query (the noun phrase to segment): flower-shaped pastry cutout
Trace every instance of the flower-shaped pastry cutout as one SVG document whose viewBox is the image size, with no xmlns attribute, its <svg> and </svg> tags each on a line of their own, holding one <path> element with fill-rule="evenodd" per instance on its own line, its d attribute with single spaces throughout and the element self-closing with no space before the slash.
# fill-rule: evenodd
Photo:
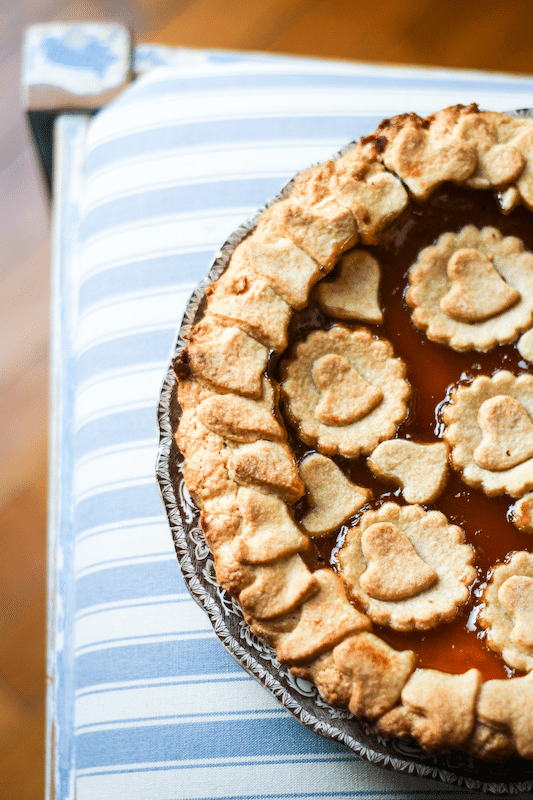
<svg viewBox="0 0 533 800">
<path fill-rule="evenodd" d="M 484 607 L 479 618 L 480 625 L 487 630 L 487 645 L 500 654 L 508 666 L 515 669 L 526 671 L 533 669 L 533 554 L 520 551 L 514 553 L 508 563 L 500 564 L 495 567 L 484 594 Z"/>
<path fill-rule="evenodd" d="M 505 237 L 493 227 L 478 228 L 470 224 L 457 233 L 445 233 L 438 239 L 436 244 L 423 249 L 409 273 L 409 287 L 405 298 L 413 310 L 412 319 L 416 326 L 425 331 L 429 339 L 461 351 L 471 350 L 488 351 L 497 344 L 509 343 L 522 331 L 529 327 L 533 318 L 533 254 L 524 250 L 524 244 L 515 237 Z"/>
<path fill-rule="evenodd" d="M 377 624 L 386 625 L 398 630 L 426 630 L 454 617 L 459 606 L 469 599 L 469 586 L 477 576 L 473 565 L 474 553 L 471 547 L 465 544 L 463 531 L 457 526 L 449 524 L 445 516 L 437 511 L 427 512 L 418 505 L 402 506 L 388 502 L 376 511 L 365 512 L 357 526 L 349 530 L 338 556 L 339 572 L 346 584 L 350 598 Z"/>
<path fill-rule="evenodd" d="M 407 412 L 407 401 L 411 393 L 410 386 L 405 377 L 405 366 L 402 360 L 395 358 L 391 343 L 373 336 L 367 329 L 361 328 L 353 331 L 339 325 L 329 330 L 313 332 L 306 340 L 296 345 L 289 359 L 282 366 L 282 390 L 288 416 L 294 424 L 302 441 L 315 446 L 318 451 L 327 455 L 337 454 L 354 458 L 361 453 L 368 454 L 383 440 L 392 438 Z"/>
<path fill-rule="evenodd" d="M 445 425 L 443 437 L 450 444 L 452 467 L 461 472 L 464 482 L 471 486 L 480 487 L 489 497 L 506 492 L 514 497 L 519 497 L 533 488 L 533 376 L 524 374 L 517 377 L 507 370 L 501 370 L 491 377 L 478 375 L 471 384 L 456 387 L 451 393 L 449 401 L 442 410 L 442 419 Z"/>
</svg>

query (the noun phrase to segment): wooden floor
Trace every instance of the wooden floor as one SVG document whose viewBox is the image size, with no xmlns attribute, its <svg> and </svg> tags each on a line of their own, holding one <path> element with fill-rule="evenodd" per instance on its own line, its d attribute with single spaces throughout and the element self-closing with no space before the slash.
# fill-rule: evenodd
<svg viewBox="0 0 533 800">
<path fill-rule="evenodd" d="M 0 9 L 0 96 L 4 105 L 0 123 L 0 243 L 2 288 L 0 299 L 0 599 L 0 800 L 30 800 L 44 796 L 44 683 L 45 572 L 49 266 L 49 215 L 19 106 L 20 39 L 24 27 L 36 22 L 60 20 L 117 20 L 133 28 L 137 40 L 175 45 L 231 48 L 376 61 L 473 68 L 533 74 L 533 3 L 529 0 L 510 0 L 446 4 L 439 0 L 382 0 L 379 4 L 350 0 L 209 0 L 91 0 L 69 3 L 58 0 L 5 0 Z"/>
</svg>

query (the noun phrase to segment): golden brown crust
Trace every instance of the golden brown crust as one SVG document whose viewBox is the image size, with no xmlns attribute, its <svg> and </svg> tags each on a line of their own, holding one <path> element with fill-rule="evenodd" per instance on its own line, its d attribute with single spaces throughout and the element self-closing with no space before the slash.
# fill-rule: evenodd
<svg viewBox="0 0 533 800">
<path fill-rule="evenodd" d="M 340 319 L 358 320 L 372 324 L 380 324 L 383 320 L 383 314 L 379 305 L 378 296 L 380 276 L 380 268 L 378 262 L 367 251 L 355 248 L 340 258 L 338 274 L 334 280 L 318 283 L 315 292 L 316 296 L 322 308 L 329 314 Z"/>
<path fill-rule="evenodd" d="M 206 293 L 209 314 L 223 324 L 229 326 L 235 325 L 264 345 L 282 351 L 287 345 L 287 330 L 291 315 L 291 307 L 270 285 L 267 280 L 253 271 L 237 249 L 227 269 L 220 279 L 207 288 Z"/>
<path fill-rule="evenodd" d="M 411 392 L 409 383 L 405 379 L 405 364 L 396 357 L 389 342 L 374 337 L 367 329 L 361 328 L 354 331 L 339 325 L 326 331 L 316 331 L 293 349 L 289 360 L 283 363 L 282 393 L 286 400 L 287 414 L 298 428 L 300 439 L 315 446 L 318 451 L 327 455 L 338 454 L 353 458 L 362 453 L 369 454 L 381 440 L 393 437 L 407 410 L 407 401 Z M 354 405 L 342 404 L 346 391 L 357 392 L 356 385 L 369 388 L 363 392 L 357 405 L 362 411 L 353 419 L 335 419 L 333 410 L 326 422 L 320 415 L 320 410 L 329 399 L 332 408 L 347 408 L 350 412 Z M 322 359 L 333 357 L 339 373 L 338 385 L 329 387 L 327 379 L 321 387 L 313 373 L 314 369 L 324 363 Z"/>
<path fill-rule="evenodd" d="M 192 329 L 189 335 L 188 356 L 189 367 L 194 376 L 204 381 L 216 390 L 232 392 L 256 399 L 260 397 L 262 389 L 262 377 L 266 367 L 268 356 L 268 349 L 237 327 L 226 327 L 206 315 L 202 321 Z"/>
<path fill-rule="evenodd" d="M 533 488 L 532 456 L 528 456 L 530 439 L 514 441 L 512 423 L 518 403 L 518 415 L 529 431 L 528 420 L 533 417 L 533 376 L 525 374 L 517 377 L 507 370 L 500 370 L 491 377 L 480 375 L 467 385 L 457 387 L 452 393 L 442 412 L 442 419 L 445 424 L 444 437 L 451 447 L 452 466 L 462 473 L 463 480 L 469 485 L 482 488 L 489 497 L 506 492 L 513 497 L 519 497 Z M 507 444 L 514 445 L 507 456 Z"/>
<path fill-rule="evenodd" d="M 334 530 L 364 506 L 372 497 L 371 491 L 355 484 L 348 480 L 334 461 L 318 453 L 312 453 L 300 463 L 300 475 L 304 483 L 308 501 L 311 508 L 302 520 L 302 525 L 308 534 L 313 537 L 322 536 Z"/>
<path fill-rule="evenodd" d="M 418 443 L 402 439 L 395 439 L 381 443 L 373 452 L 367 463 L 372 472 L 378 477 L 398 483 L 402 488 L 402 494 L 407 503 L 420 504 L 432 503 L 444 489 L 448 475 L 448 459 L 449 447 L 444 443 Z"/>
<path fill-rule="evenodd" d="M 463 531 L 457 526 L 450 525 L 443 514 L 437 511 L 426 512 L 418 505 L 402 506 L 388 502 L 375 511 L 366 511 L 357 526 L 349 530 L 338 555 L 339 572 L 347 586 L 348 594 L 377 624 L 386 625 L 398 630 L 426 630 L 454 617 L 460 605 L 469 599 L 469 585 L 475 580 L 474 553 L 471 547 L 465 543 Z M 387 595 L 381 587 L 385 582 L 389 588 Z"/>
<path fill-rule="evenodd" d="M 533 669 L 533 554 L 520 551 L 514 553 L 507 563 L 496 565 L 483 595 L 484 603 L 479 620 L 480 625 L 487 630 L 487 644 L 498 653 L 511 668 L 528 672 Z"/>
<path fill-rule="evenodd" d="M 449 232 L 440 236 L 435 244 L 423 249 L 409 272 L 409 287 L 405 298 L 413 310 L 412 319 L 416 326 L 425 331 L 428 338 L 459 351 L 471 350 L 488 351 L 498 344 L 510 343 L 522 331 L 531 325 L 533 314 L 533 254 L 525 251 L 522 242 L 515 237 L 505 237 L 493 227 L 486 227 L 480 230 L 471 224 L 456 233 Z M 491 284 L 488 288 L 484 285 L 490 280 Z"/>
<path fill-rule="evenodd" d="M 264 212 L 255 230 L 236 248 L 225 275 L 207 290 L 207 314 L 190 330 L 188 347 L 175 361 L 182 417 L 175 438 L 185 457 L 184 474 L 187 487 L 202 509 L 202 527 L 215 559 L 217 581 L 239 599 L 252 630 L 277 648 L 277 655 L 296 674 L 314 681 L 324 699 L 374 723 L 386 735 L 410 734 L 431 751 L 460 746 L 481 757 L 492 759 L 516 754 L 533 759 L 533 732 L 529 719 L 533 701 L 531 677 L 481 683 L 475 669 L 461 676 L 415 668 L 415 653 L 396 651 L 370 631 L 368 617 L 349 603 L 338 576 L 327 570 L 312 573 L 304 560 L 310 541 L 288 507 L 304 490 L 277 408 L 277 390 L 264 378 L 269 348 L 283 352 L 292 310 L 305 307 L 312 288 L 358 240 L 371 245 L 408 204 L 408 193 L 423 200 L 444 180 L 495 191 L 504 214 L 521 201 L 533 209 L 533 122 L 478 110 L 476 106 L 454 106 L 424 120 L 411 113 L 384 121 L 375 133 L 340 157 L 298 175 L 283 199 Z M 390 383 L 398 379 L 398 409 L 388 415 L 390 429 L 348 451 L 370 453 L 383 437 L 392 436 L 405 413 L 409 391 L 402 362 L 393 358 L 392 349 L 366 332 L 361 335 L 368 351 L 377 343 L 397 365 L 384 384 L 343 351 L 319 351 L 308 366 L 318 396 L 315 423 L 339 429 L 356 425 L 336 395 L 365 395 L 360 419 L 371 418 L 385 402 Z M 469 240 L 451 255 L 437 306 L 451 320 L 477 330 L 515 315 L 533 294 L 529 276 L 520 285 Z M 498 392 L 485 392 L 475 412 L 477 431 L 471 448 L 491 476 L 520 471 L 522 464 L 501 469 L 493 421 L 517 417 L 497 397 L 507 379 L 496 378 Z M 522 647 L 528 648 L 529 576 L 521 574 L 502 581 L 498 601 L 512 622 L 511 629 Z M 341 517 L 318 507 L 320 490 L 315 487 L 315 508 L 307 515 L 309 534 L 340 524 L 369 495 L 358 487 L 346 487 L 346 479 L 332 461 L 316 454 L 303 462 L 321 459 L 334 466 L 331 482 L 348 494 Z M 406 501 L 431 502 L 438 489 L 420 499 L 418 475 L 427 470 L 404 452 L 402 458 L 411 465 L 405 475 L 397 465 L 383 465 L 379 449 L 373 456 L 377 474 L 402 482 Z M 379 276 L 374 268 L 363 310 L 349 308 L 345 298 L 324 300 L 327 312 L 374 323 L 382 321 L 377 294 Z M 414 564 L 409 578 L 421 598 L 441 582 L 436 566 L 414 547 L 401 550 Z M 460 387 L 443 414 L 456 468 L 490 494 L 503 489 L 477 475 L 471 478 L 454 435 Z M 457 349 L 490 347 L 496 341 L 509 341 L 531 324 L 533 305 L 505 331 L 467 343 L 459 337 Z M 397 550 L 398 534 L 367 535 L 367 554 L 375 561 L 386 538 Z M 315 431 L 302 437 L 307 441 L 320 443 L 324 453 L 347 453 L 344 446 Z M 344 255 L 340 278 L 319 288 L 318 295 L 346 293 L 344 267 L 353 257 Z M 510 493 L 521 494 L 533 485 L 527 478 L 504 486 Z M 475 308 L 470 299 L 490 279 L 493 289 Z M 380 594 L 379 569 L 366 575 L 367 588 Z M 520 351 L 526 360 L 533 352 L 529 332 L 520 339 Z M 473 571 L 469 547 L 461 584 L 464 590 Z M 515 517 L 525 529 L 525 500 L 514 508 Z M 505 392 L 533 414 L 520 392 Z M 456 346 L 455 334 L 438 334 L 437 340 Z M 398 598 L 405 590 L 405 574 L 396 587 Z M 366 530 L 385 521 L 368 517 Z M 290 396 L 290 415 L 297 419 Z M 325 518 L 313 524 L 313 513 Z"/>
<path fill-rule="evenodd" d="M 467 741 L 473 729 L 476 716 L 476 701 L 482 682 L 482 677 L 478 670 L 472 669 L 461 675 L 452 675 L 429 669 L 416 670 L 404 687 L 401 694 L 401 705 L 380 718 L 376 726 L 381 733 L 398 737 L 409 735 L 414 737 L 426 750 L 437 751 L 460 747 Z"/>
</svg>

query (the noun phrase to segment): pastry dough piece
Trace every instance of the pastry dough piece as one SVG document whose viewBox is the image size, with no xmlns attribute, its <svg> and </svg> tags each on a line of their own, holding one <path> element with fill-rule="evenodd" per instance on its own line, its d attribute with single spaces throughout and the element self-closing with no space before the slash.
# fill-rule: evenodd
<svg viewBox="0 0 533 800">
<path fill-rule="evenodd" d="M 386 170 L 378 159 L 374 144 L 362 142 L 336 161 L 335 171 L 331 179 L 331 189 L 339 203 L 349 208 L 355 217 L 361 239 L 366 244 L 376 244 L 379 240 L 379 233 L 398 217 L 408 204 L 408 195 L 399 179 Z"/>
<path fill-rule="evenodd" d="M 520 354 L 527 362 L 533 363 L 533 328 L 527 331 L 523 334 L 518 342 L 517 347 Z"/>
<path fill-rule="evenodd" d="M 522 129 L 519 134 L 512 141 L 513 146 L 520 152 L 524 159 L 524 167 L 515 181 L 515 186 L 525 204 L 530 210 L 533 209 L 533 125 L 531 120 L 524 120 Z"/>
<path fill-rule="evenodd" d="M 500 471 L 507 470 L 524 462 L 533 456 L 533 422 L 522 404 L 516 399 L 507 395 L 498 395 L 483 402 L 478 411 L 478 422 L 483 434 L 483 438 L 474 452 L 474 460 L 479 467 L 490 471 Z"/>
<path fill-rule="evenodd" d="M 349 424 L 367 416 L 383 400 L 383 391 L 369 383 L 354 369 L 346 358 L 336 353 L 331 353 L 321 357 L 314 362 L 312 370 L 313 381 L 320 392 L 320 399 L 315 409 L 315 417 L 322 423 L 329 426 L 339 426 Z"/>
<path fill-rule="evenodd" d="M 277 393 L 269 379 L 263 378 L 263 391 L 261 399 L 256 401 L 233 394 L 212 394 L 201 402 L 198 407 L 198 417 L 202 424 L 211 431 L 229 440 L 237 442 L 253 442 L 261 439 L 278 440 L 285 438 L 285 432 L 274 415 L 274 405 L 277 399 Z"/>
<path fill-rule="evenodd" d="M 228 459 L 227 464 L 229 475 L 239 484 L 273 492 L 292 502 L 300 498 L 304 492 L 303 484 L 299 476 L 297 467 L 290 449 L 286 444 L 261 440 L 253 443 L 235 446 Z"/>
<path fill-rule="evenodd" d="M 400 737 L 406 735 L 413 736 L 428 751 L 437 751 L 460 747 L 469 738 L 474 726 L 476 715 L 476 702 L 482 683 L 481 673 L 474 668 L 461 675 L 447 674 L 433 669 L 422 669 L 416 671 L 407 682 L 401 693 L 401 705 L 385 714 L 377 723 L 378 730 L 388 736 Z"/>
<path fill-rule="evenodd" d="M 269 565 L 254 567 L 254 581 L 239 593 L 238 599 L 245 612 L 253 617 L 260 619 L 270 619 L 286 614 L 303 603 L 319 589 L 319 583 L 298 554 L 282 560 Z"/>
<path fill-rule="evenodd" d="M 449 399 L 442 411 L 442 419 L 445 425 L 443 436 L 451 448 L 451 459 L 453 468 L 461 472 L 464 482 L 471 486 L 480 487 L 489 497 L 506 492 L 513 497 L 519 497 L 533 488 L 533 457 L 528 457 L 521 461 L 519 457 L 514 466 L 506 467 L 506 459 L 513 463 L 511 449 L 507 457 L 508 436 L 512 436 L 512 422 L 518 402 L 521 420 L 524 414 L 533 420 L 533 376 L 525 374 L 516 377 L 509 371 L 501 370 L 491 377 L 480 375 L 470 384 L 456 387 L 450 394 Z M 507 408 L 507 402 L 502 402 L 501 397 L 510 399 L 510 418 L 503 414 Z M 517 451 L 522 452 L 520 441 Z"/>
<path fill-rule="evenodd" d="M 338 555 L 339 573 L 347 585 L 349 597 L 377 624 L 389 626 L 397 630 L 426 630 L 454 617 L 458 608 L 469 599 L 469 585 L 475 580 L 474 553 L 471 547 L 465 544 L 463 531 L 458 526 L 450 525 L 443 514 L 437 511 L 426 512 L 419 506 L 401 506 L 388 502 L 376 511 L 367 511 L 361 518 L 358 525 L 349 531 Z M 390 584 L 392 599 L 379 599 L 380 591 L 375 590 L 375 581 L 370 579 L 369 567 L 379 577 L 380 585 Z M 407 539 L 419 560 L 430 570 L 418 571 L 418 561 L 404 565 L 406 550 L 403 537 Z M 365 537 L 371 536 L 370 549 L 367 545 L 365 556 Z M 383 538 L 383 533 L 388 535 L 392 527 L 394 535 Z M 410 594 L 406 588 L 408 579 L 411 587 Z"/>
<path fill-rule="evenodd" d="M 178 396 L 183 412 L 175 437 L 177 444 L 185 458 L 184 467 L 184 478 L 189 491 L 200 505 L 209 498 L 224 494 L 236 493 L 237 486 L 228 471 L 228 459 L 231 454 L 222 437 L 206 428 L 198 418 L 198 406 L 193 398 L 207 398 L 211 393 L 191 378 L 180 382 Z"/>
<path fill-rule="evenodd" d="M 514 669 L 529 671 L 533 669 L 533 554 L 520 551 L 514 553 L 508 563 L 500 564 L 495 567 L 484 594 L 484 605 L 479 618 L 480 625 L 487 630 L 487 644 L 502 656 L 506 664 Z"/>
<path fill-rule="evenodd" d="M 489 757 L 507 756 L 515 752 L 524 758 L 533 759 L 533 730 L 531 724 L 531 709 L 533 705 L 533 673 L 526 676 L 507 680 L 488 680 L 481 688 L 477 705 L 477 714 L 480 725 L 485 727 L 482 737 L 477 730 L 470 746 L 474 754 Z"/>
<path fill-rule="evenodd" d="M 188 348 L 182 355 L 182 363 L 186 359 L 190 370 L 196 377 L 218 390 L 232 392 L 256 399 L 260 398 L 262 391 L 262 377 L 267 365 L 268 349 L 237 327 L 225 327 L 207 315 L 200 323 L 192 328 L 188 335 L 189 341 Z"/>
<path fill-rule="evenodd" d="M 363 532 L 361 540 L 362 551 L 368 567 L 359 579 L 362 588 L 372 599 L 388 601 L 402 600 L 418 594 L 435 583 L 438 577 L 437 572 L 419 557 L 406 534 L 395 525 L 389 522 L 380 522 L 372 525 Z"/>
<path fill-rule="evenodd" d="M 471 350 L 488 351 L 497 344 L 510 343 L 522 331 L 529 327 L 533 318 L 533 254 L 525 251 L 523 243 L 515 237 L 505 237 L 493 227 L 486 227 L 480 230 L 470 224 L 457 233 L 444 233 L 435 244 L 422 250 L 409 273 L 409 285 L 406 298 L 413 311 L 412 318 L 415 325 L 426 332 L 427 338 L 460 351 Z M 485 289 L 479 275 L 485 271 L 492 275 L 492 283 L 496 283 L 496 293 Z M 475 260 L 465 258 L 465 251 L 476 251 Z M 463 266 L 468 260 L 467 269 Z"/>
<path fill-rule="evenodd" d="M 416 657 L 414 652 L 407 650 L 399 652 L 393 649 L 382 640 L 370 632 L 364 632 L 348 637 L 331 651 L 315 661 L 308 669 L 292 670 L 303 677 L 312 679 L 323 698 L 332 705 L 348 706 L 349 710 L 357 717 L 363 716 L 370 720 L 375 720 L 395 705 L 405 684 L 415 667 Z"/>
<path fill-rule="evenodd" d="M 319 585 L 319 591 L 299 608 L 297 623 L 291 631 L 278 637 L 277 648 L 278 659 L 283 663 L 297 663 L 315 658 L 326 650 L 330 650 L 342 640 L 351 634 L 371 628 L 371 622 L 365 615 L 355 609 L 348 601 L 343 583 L 335 573 L 328 569 L 316 570 L 313 574 Z M 259 632 L 258 628 L 252 625 L 253 632 Z M 270 629 L 275 628 L 275 623 L 270 623 Z M 261 631 L 265 633 L 265 625 Z"/>
<path fill-rule="evenodd" d="M 330 459 L 318 453 L 314 453 L 307 456 L 300 464 L 300 476 L 303 481 L 311 509 L 303 518 L 301 523 L 305 530 L 313 537 L 322 536 L 333 531 L 359 510 L 371 499 L 372 495 L 371 491 L 349 481 L 337 465 Z"/>
<path fill-rule="evenodd" d="M 287 331 L 292 311 L 289 305 L 270 285 L 267 280 L 256 273 L 249 267 L 241 255 L 241 251 L 237 249 L 226 271 L 219 280 L 207 288 L 206 292 L 209 314 L 224 324 L 230 326 L 235 325 L 266 346 L 281 351 L 287 346 Z"/>
<path fill-rule="evenodd" d="M 375 449 L 366 464 L 377 477 L 394 480 L 401 486 L 404 499 L 409 503 L 420 504 L 432 503 L 440 494 L 445 486 L 448 474 L 448 446 L 444 443 L 423 444 L 401 439 L 394 439 L 382 443 Z"/>
<path fill-rule="evenodd" d="M 332 281 L 320 282 L 316 288 L 316 296 L 321 306 L 328 314 L 341 319 L 352 319 L 374 324 L 380 324 L 383 320 L 383 314 L 379 305 L 378 296 L 380 277 L 380 268 L 378 262 L 367 251 L 355 248 L 341 257 L 338 276 Z"/>
<path fill-rule="evenodd" d="M 357 225 L 353 213 L 338 203 L 331 195 L 326 194 L 321 200 L 303 206 L 292 196 L 271 206 L 263 215 L 263 219 L 272 222 L 281 235 L 292 240 L 327 272 L 332 269 L 341 254 L 355 244 L 358 239 Z"/>
<path fill-rule="evenodd" d="M 447 269 L 451 284 L 451 288 L 441 301 L 440 306 L 444 313 L 457 320 L 471 323 L 482 322 L 505 311 L 520 299 L 520 293 L 508 285 L 500 276 L 494 267 L 491 259 L 478 250 L 465 248 L 454 253 L 448 262 Z"/>
<path fill-rule="evenodd" d="M 288 415 L 297 428 L 299 437 L 308 444 L 314 445 L 318 451 L 327 455 L 338 454 L 354 458 L 361 453 L 369 454 L 380 441 L 392 437 L 407 412 L 407 401 L 410 395 L 410 386 L 405 377 L 405 364 L 395 356 L 389 342 L 379 339 L 363 328 L 352 331 L 341 325 L 331 328 L 328 332 L 316 331 L 293 349 L 289 360 L 282 364 L 282 389 Z M 313 378 L 313 367 L 323 357 L 332 355 L 345 359 L 353 369 L 374 389 L 382 392 L 383 398 L 376 407 L 360 419 L 346 424 L 326 424 L 316 417 L 316 411 L 323 397 Z M 342 404 L 342 395 L 337 395 L 337 402 Z"/>
<path fill-rule="evenodd" d="M 309 538 L 302 533 L 292 517 L 285 502 L 280 498 L 241 487 L 237 494 L 237 502 L 242 520 L 241 534 L 233 540 L 233 552 L 236 559 L 248 564 L 266 564 L 309 549 Z"/>
<path fill-rule="evenodd" d="M 320 266 L 288 237 L 280 236 L 274 223 L 261 220 L 253 233 L 236 248 L 234 256 L 254 272 L 265 278 L 272 288 L 280 295 L 295 309 L 301 309 L 307 304 L 309 293 L 312 287 L 321 276 Z"/>
<path fill-rule="evenodd" d="M 456 115 L 453 109 L 446 109 L 424 120 L 415 114 L 404 114 L 385 121 L 380 125 L 376 133 L 383 149 L 383 160 L 385 165 L 399 176 L 414 196 L 420 200 L 425 200 L 437 186 L 446 181 L 457 183 L 463 183 L 474 173 L 477 161 L 475 149 L 468 142 L 463 140 L 454 125 Z"/>
<path fill-rule="evenodd" d="M 525 162 L 524 157 L 518 148 L 512 143 L 512 139 L 523 129 L 525 121 L 501 113 L 487 112 L 478 113 L 477 109 L 466 109 L 459 115 L 456 129 L 458 137 L 474 149 L 477 157 L 477 163 L 474 171 L 464 184 L 473 189 L 488 189 L 512 183 L 523 170 Z"/>
<path fill-rule="evenodd" d="M 529 534 L 533 533 L 533 493 L 528 493 L 518 500 L 511 509 L 511 518 L 514 525 L 520 530 Z"/>
</svg>

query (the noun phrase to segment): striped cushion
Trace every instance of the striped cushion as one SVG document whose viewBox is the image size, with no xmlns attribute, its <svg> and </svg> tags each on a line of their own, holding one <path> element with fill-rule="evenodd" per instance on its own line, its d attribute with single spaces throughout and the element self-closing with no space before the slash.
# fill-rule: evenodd
<svg viewBox="0 0 533 800">
<path fill-rule="evenodd" d="M 530 105 L 533 80 L 474 73 L 399 69 L 289 58 L 206 53 L 173 69 L 152 70 L 93 120 L 84 148 L 85 167 L 76 255 L 71 277 L 76 299 L 72 303 L 73 357 L 66 363 L 64 380 L 74 393 L 72 496 L 63 513 L 72 515 L 76 547 L 65 540 L 59 603 L 75 603 L 75 619 L 63 618 L 65 640 L 55 645 L 73 658 L 60 661 L 63 703 L 59 710 L 58 798 L 73 797 L 75 783 L 77 800 L 176 800 L 180 798 L 359 798 L 456 796 L 451 788 L 381 770 L 304 728 L 222 650 L 204 614 L 189 596 L 182 581 L 154 475 L 157 446 L 155 415 L 159 392 L 185 302 L 228 234 L 270 197 L 297 171 L 332 154 L 346 142 L 370 132 L 383 117 L 410 109 L 424 115 L 452 103 L 477 101 L 482 107 L 504 110 Z M 72 148 L 80 147 L 73 132 Z"/>
</svg>

